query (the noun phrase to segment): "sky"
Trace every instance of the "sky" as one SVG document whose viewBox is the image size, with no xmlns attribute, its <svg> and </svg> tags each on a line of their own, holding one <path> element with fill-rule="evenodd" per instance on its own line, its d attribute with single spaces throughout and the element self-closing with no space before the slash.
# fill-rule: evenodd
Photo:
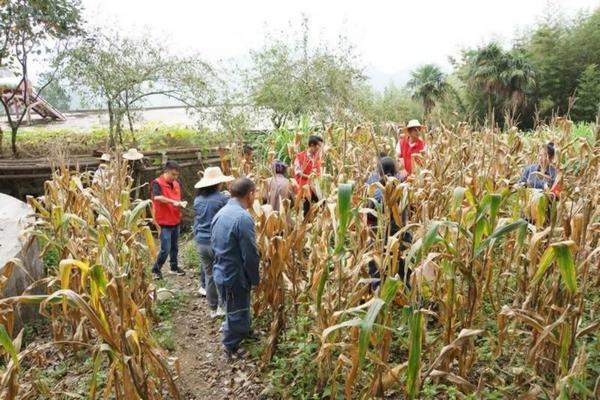
<svg viewBox="0 0 600 400">
<path fill-rule="evenodd" d="M 163 39 L 174 53 L 198 53 L 211 63 L 226 60 L 242 60 L 247 57 L 249 50 L 262 48 L 266 34 L 298 28 L 303 13 L 310 19 L 313 33 L 331 44 L 335 43 L 340 34 L 347 36 L 356 47 L 357 52 L 377 86 L 387 79 L 406 80 L 408 71 L 421 64 L 434 63 L 449 71 L 448 56 L 459 56 L 461 48 L 479 45 L 494 39 L 508 46 L 516 36 L 548 13 L 555 14 L 559 10 L 572 17 L 578 10 L 600 7 L 600 0 L 460 0 L 414 0 L 410 1 L 350 0 L 299 0 L 294 1 L 276 0 L 217 0 L 82 0 L 86 19 L 93 25 L 111 27 L 132 35 L 149 33 Z"/>
</svg>

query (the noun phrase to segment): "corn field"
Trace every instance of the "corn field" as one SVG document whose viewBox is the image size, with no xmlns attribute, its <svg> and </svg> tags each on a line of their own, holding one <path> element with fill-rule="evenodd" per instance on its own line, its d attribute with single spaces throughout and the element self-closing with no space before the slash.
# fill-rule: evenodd
<svg viewBox="0 0 600 400">
<path fill-rule="evenodd" d="M 393 154 L 394 139 L 362 126 L 349 131 L 331 128 L 325 131 L 324 174 L 315 182 L 319 200 L 304 217 L 299 198 L 284 201 L 280 213 L 255 203 L 253 210 L 261 259 L 261 283 L 253 296 L 253 308 L 268 331 L 261 357 L 262 370 L 268 371 L 281 343 L 291 340 L 287 333 L 299 327 L 302 316 L 311 322 L 304 338 L 317 344 L 310 366 L 316 382 L 302 398 L 355 399 L 382 398 L 450 398 L 450 394 L 430 392 L 436 387 L 453 388 L 459 398 L 588 399 L 600 397 L 600 138 L 573 138 L 566 125 L 557 123 L 532 132 L 476 130 L 466 125 L 436 128 L 426 135 L 430 153 L 406 184 L 393 179 L 367 186 L 365 182 L 380 153 Z M 48 292 L 0 300 L 0 338 L 6 361 L 1 383 L 3 399 L 32 398 L 49 388 L 38 387 L 29 372 L 44 363 L 45 349 L 52 346 L 65 352 L 84 349 L 93 359 L 94 373 L 106 370 L 108 378 L 100 393 L 93 378 L 89 388 L 89 398 L 146 399 L 179 398 L 177 361 L 169 358 L 152 337 L 152 305 L 157 295 L 145 272 L 157 250 L 147 220 L 147 202 L 130 203 L 131 182 L 123 167 L 117 169 L 111 190 L 87 186 L 87 177 L 58 168 L 42 199 L 28 199 L 38 216 L 34 231 L 49 248 L 59 250 L 59 266 L 34 287 Z M 558 177 L 562 190 L 559 200 L 516 185 L 524 165 L 534 161 L 540 145 L 551 140 L 558 144 Z M 52 343 L 21 346 L 21 334 L 13 329 L 14 308 L 20 303 L 39 304 L 40 312 L 52 321 Z M 265 141 L 265 160 L 257 167 L 259 192 L 269 172 L 270 160 L 285 151 L 291 160 L 308 138 L 300 131 L 285 144 Z M 382 191 L 385 208 L 372 210 L 367 203 L 377 189 Z M 374 260 L 382 280 L 376 290 L 367 269 Z M 378 216 L 376 230 L 366 224 L 366 214 Z M 393 219 L 401 230 L 388 238 L 388 228 Z M 401 259 L 410 274 L 397 275 Z M 271 397 L 297 398 L 284 390 Z"/>
<path fill-rule="evenodd" d="M 393 179 L 367 187 L 364 183 L 380 152 L 391 154 L 393 141 L 360 127 L 350 132 L 326 130 L 326 174 L 318 181 L 319 201 L 304 220 L 287 200 L 280 214 L 255 205 L 259 248 L 263 257 L 263 277 L 255 301 L 255 314 L 270 314 L 269 337 L 262 361 L 267 364 L 286 325 L 293 325 L 299 308 L 304 305 L 313 323 L 311 335 L 319 339 L 314 365 L 318 377 L 315 389 L 304 398 L 422 398 L 425 381 L 455 387 L 462 395 L 483 398 L 495 387 L 508 388 L 500 398 L 591 398 L 600 396 L 598 361 L 600 230 L 600 144 L 597 139 L 572 138 L 563 123 L 525 135 L 514 130 L 502 134 L 474 130 L 465 125 L 438 128 L 428 134 L 431 155 L 423 160 L 423 168 L 405 184 Z M 525 164 L 534 160 L 540 146 L 551 139 L 559 145 L 559 179 L 563 189 L 559 201 L 515 185 Z M 376 188 L 383 191 L 385 209 L 377 211 L 379 228 L 372 232 L 361 216 L 374 211 L 365 207 Z M 383 281 L 377 291 L 371 291 L 367 265 L 373 259 L 377 264 Z M 288 146 L 290 160 L 306 138 L 299 134 Z M 413 274 L 396 277 L 400 255 Z M 393 219 L 402 229 L 386 241 L 386 228 Z M 405 232 L 412 232 L 412 243 L 402 243 Z M 408 212 L 408 221 L 403 221 L 402 214 Z"/>
</svg>

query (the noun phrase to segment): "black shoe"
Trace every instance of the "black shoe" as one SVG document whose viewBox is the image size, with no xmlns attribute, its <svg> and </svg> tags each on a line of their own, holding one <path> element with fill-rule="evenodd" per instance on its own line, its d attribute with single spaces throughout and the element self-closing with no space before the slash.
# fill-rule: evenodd
<svg viewBox="0 0 600 400">
<path fill-rule="evenodd" d="M 185 271 L 179 268 L 175 269 L 171 269 L 169 273 L 172 275 L 183 276 L 185 275 Z"/>
<path fill-rule="evenodd" d="M 154 271 L 153 269 L 152 273 L 154 281 L 155 280 L 162 280 L 163 278 L 162 273 L 159 271 Z"/>
<path fill-rule="evenodd" d="M 228 361 L 234 361 L 249 358 L 250 354 L 245 350 L 238 347 L 236 350 L 225 347 L 224 345 L 223 350 L 225 356 Z"/>
</svg>

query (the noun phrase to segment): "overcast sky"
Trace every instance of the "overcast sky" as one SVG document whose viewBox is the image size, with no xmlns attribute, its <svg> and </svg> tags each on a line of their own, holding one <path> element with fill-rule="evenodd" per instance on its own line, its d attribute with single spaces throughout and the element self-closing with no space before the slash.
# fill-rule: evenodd
<svg viewBox="0 0 600 400">
<path fill-rule="evenodd" d="M 420 64 L 434 62 L 448 70 L 448 55 L 458 55 L 460 48 L 481 44 L 494 38 L 509 45 L 517 33 L 532 25 L 550 10 L 561 10 L 572 17 L 580 9 L 592 9 L 600 6 L 600 0 L 478 0 L 415 0 L 411 1 L 345 0 L 299 0 L 295 1 L 273 0 L 167 0 L 82 0 L 87 20 L 95 25 L 108 26 L 131 33 L 150 32 L 165 39 L 174 52 L 198 52 L 209 61 L 243 58 L 252 49 L 261 48 L 266 32 L 277 32 L 293 24 L 297 27 L 303 13 L 310 18 L 313 31 L 333 44 L 340 34 L 346 35 L 355 46 L 369 72 L 382 75 L 395 76 Z"/>
</svg>

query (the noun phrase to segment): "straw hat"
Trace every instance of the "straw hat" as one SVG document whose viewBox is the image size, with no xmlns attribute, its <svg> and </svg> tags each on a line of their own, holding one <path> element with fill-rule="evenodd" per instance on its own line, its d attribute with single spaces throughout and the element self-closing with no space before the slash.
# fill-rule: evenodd
<svg viewBox="0 0 600 400">
<path fill-rule="evenodd" d="M 419 121 L 415 119 L 414 120 L 410 120 L 406 127 L 403 128 L 403 131 L 406 132 L 411 128 L 419 128 L 421 129 L 425 127 L 424 125 L 421 125 Z"/>
<path fill-rule="evenodd" d="M 222 183 L 233 181 L 235 179 L 231 176 L 224 175 L 219 167 L 209 167 L 205 169 L 202 179 L 195 184 L 194 187 L 196 189 L 213 186 Z"/>
<path fill-rule="evenodd" d="M 132 161 L 141 159 L 145 156 L 141 153 L 137 151 L 139 150 L 132 148 L 125 152 L 122 157 L 126 160 Z"/>
<path fill-rule="evenodd" d="M 108 153 L 103 153 L 99 158 L 101 161 L 110 162 L 111 158 L 111 155 Z"/>
</svg>

